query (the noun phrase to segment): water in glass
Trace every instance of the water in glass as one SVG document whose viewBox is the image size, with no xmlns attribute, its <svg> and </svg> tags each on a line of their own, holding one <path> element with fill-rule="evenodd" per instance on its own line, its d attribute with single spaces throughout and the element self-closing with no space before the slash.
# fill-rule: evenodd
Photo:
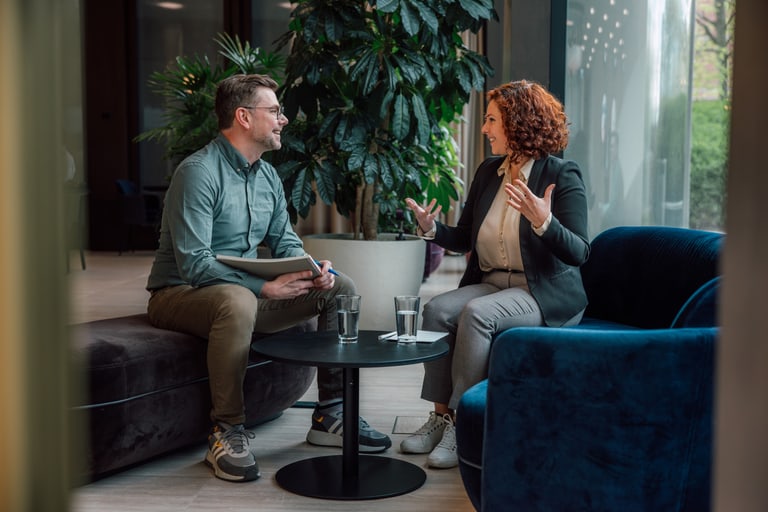
<svg viewBox="0 0 768 512">
<path fill-rule="evenodd" d="M 338 319 L 339 339 L 342 343 L 357 342 L 358 335 L 359 310 L 353 311 L 340 309 L 337 311 L 338 315 Z"/>
<path fill-rule="evenodd" d="M 406 343 L 415 341 L 417 329 L 417 311 L 413 310 L 401 310 L 396 312 L 396 321 L 398 336 L 398 341 Z"/>
</svg>

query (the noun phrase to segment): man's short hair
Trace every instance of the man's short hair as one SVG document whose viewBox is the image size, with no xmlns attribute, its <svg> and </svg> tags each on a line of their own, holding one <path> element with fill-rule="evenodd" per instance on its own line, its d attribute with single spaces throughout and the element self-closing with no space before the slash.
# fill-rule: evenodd
<svg viewBox="0 0 768 512">
<path fill-rule="evenodd" d="M 219 130 L 230 128 L 233 122 L 236 109 L 243 106 L 252 106 L 258 101 L 260 88 L 268 88 L 276 92 L 278 86 L 277 82 L 267 75 L 253 74 L 238 74 L 226 78 L 219 83 L 217 87 L 215 101 L 215 111 L 218 121 Z"/>
</svg>

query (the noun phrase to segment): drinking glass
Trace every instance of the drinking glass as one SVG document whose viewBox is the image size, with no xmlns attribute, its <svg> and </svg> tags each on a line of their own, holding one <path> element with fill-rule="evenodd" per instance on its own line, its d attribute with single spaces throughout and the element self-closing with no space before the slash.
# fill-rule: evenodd
<svg viewBox="0 0 768 512">
<path fill-rule="evenodd" d="M 394 299 L 395 303 L 396 321 L 397 336 L 399 343 L 412 343 L 416 341 L 417 330 L 418 326 L 418 316 L 420 304 L 420 297 L 416 296 L 396 296 Z"/>
<path fill-rule="evenodd" d="M 338 322 L 339 339 L 340 343 L 354 343 L 358 341 L 358 330 L 361 295 L 338 295 L 336 299 Z"/>
</svg>

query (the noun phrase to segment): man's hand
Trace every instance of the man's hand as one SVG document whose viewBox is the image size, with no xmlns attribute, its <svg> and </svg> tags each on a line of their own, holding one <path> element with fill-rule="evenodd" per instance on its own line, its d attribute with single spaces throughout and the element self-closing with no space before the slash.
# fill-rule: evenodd
<svg viewBox="0 0 768 512">
<path fill-rule="evenodd" d="M 261 289 L 260 297 L 271 299 L 291 299 L 308 293 L 310 289 L 315 288 L 323 290 L 328 290 L 332 289 L 335 283 L 334 275 L 329 271 L 331 268 L 331 262 L 327 260 L 319 261 L 321 268 L 321 274 L 312 280 L 312 271 L 306 271 L 283 274 L 271 281 L 267 281 Z"/>
<path fill-rule="evenodd" d="M 317 277 L 313 280 L 314 287 L 323 290 L 328 290 L 332 289 L 335 283 L 335 279 L 334 275 L 330 271 L 332 265 L 330 261 L 326 260 L 321 260 L 317 262 L 321 264 L 321 275 Z"/>
<path fill-rule="evenodd" d="M 281 275 L 271 281 L 266 281 L 261 290 L 260 297 L 270 299 L 291 299 L 308 293 L 315 285 L 312 279 L 313 272 L 309 271 L 294 272 Z M 321 276 L 314 280 L 320 280 Z"/>
</svg>

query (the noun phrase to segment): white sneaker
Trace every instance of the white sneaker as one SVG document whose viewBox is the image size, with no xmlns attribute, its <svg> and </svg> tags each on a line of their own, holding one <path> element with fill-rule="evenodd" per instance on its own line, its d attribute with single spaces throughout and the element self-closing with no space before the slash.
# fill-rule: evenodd
<svg viewBox="0 0 768 512">
<path fill-rule="evenodd" d="M 432 410 L 429 414 L 429 418 L 426 423 L 419 428 L 416 432 L 401 442 L 400 449 L 402 453 L 412 453 L 416 454 L 429 453 L 434 449 L 443 437 L 443 432 L 447 424 L 445 418 L 451 419 L 448 414 L 441 416 Z"/>
<path fill-rule="evenodd" d="M 446 423 L 443 434 L 442 439 L 430 454 L 427 459 L 427 463 L 429 467 L 445 469 L 454 467 L 458 465 L 458 460 L 457 451 L 455 426 L 450 416 L 446 415 L 444 419 Z"/>
</svg>

